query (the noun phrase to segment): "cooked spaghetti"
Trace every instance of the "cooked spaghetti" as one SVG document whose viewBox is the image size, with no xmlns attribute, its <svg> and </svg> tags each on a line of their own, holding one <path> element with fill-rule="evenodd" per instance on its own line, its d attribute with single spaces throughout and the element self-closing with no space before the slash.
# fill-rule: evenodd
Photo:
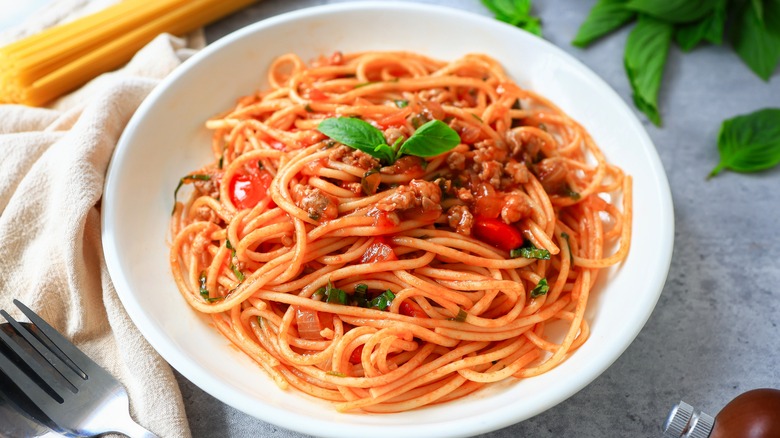
<svg viewBox="0 0 780 438">
<path fill-rule="evenodd" d="M 276 58 L 268 73 L 269 88 L 241 99 L 234 109 L 205 123 L 213 132 L 213 161 L 181 179 L 181 184 L 193 184 L 188 201 L 174 203 L 170 266 L 181 294 L 195 310 L 210 315 L 217 330 L 255 361 L 284 389 L 290 386 L 318 398 L 333 401 L 338 411 L 397 412 L 460 398 L 492 382 L 536 376 L 557 366 L 588 339 L 589 327 L 584 317 L 592 288 L 601 269 L 620 263 L 627 256 L 631 234 L 631 178 L 609 163 L 586 131 L 547 99 L 514 83 L 493 58 L 472 54 L 448 63 L 404 51 L 336 54 L 306 63 L 293 53 Z M 341 141 L 323 129 L 324 121 L 367 123 L 392 152 L 389 159 Z M 447 151 L 436 154 L 431 145 L 417 142 L 426 153 L 416 153 L 405 143 L 432 122 L 457 135 Z"/>
</svg>

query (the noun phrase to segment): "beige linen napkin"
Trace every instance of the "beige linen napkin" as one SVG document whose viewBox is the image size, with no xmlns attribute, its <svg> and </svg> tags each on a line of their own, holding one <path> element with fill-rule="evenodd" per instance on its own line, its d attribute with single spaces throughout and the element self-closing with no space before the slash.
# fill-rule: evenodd
<svg viewBox="0 0 780 438">
<path fill-rule="evenodd" d="M 179 388 L 170 367 L 148 344 L 126 314 L 108 275 L 101 245 L 100 207 L 106 168 L 119 137 L 136 108 L 161 79 L 180 64 L 200 42 L 161 35 L 143 49 L 122 69 L 99 77 L 77 91 L 46 108 L 33 108 L 16 105 L 0 105 L 0 309 L 16 310 L 11 301 L 16 298 L 28 305 L 122 382 L 129 393 L 132 416 L 141 424 L 162 437 L 188 437 L 190 433 Z M 55 3 L 30 23 L 0 35 L 1 44 L 96 7 L 94 2 L 68 0 Z"/>
</svg>

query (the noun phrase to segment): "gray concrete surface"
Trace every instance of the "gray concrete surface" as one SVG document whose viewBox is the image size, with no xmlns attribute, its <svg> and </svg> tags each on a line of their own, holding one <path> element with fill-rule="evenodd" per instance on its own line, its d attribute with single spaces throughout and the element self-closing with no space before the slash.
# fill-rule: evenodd
<svg viewBox="0 0 780 438">
<path fill-rule="evenodd" d="M 726 173 L 707 181 L 706 176 L 718 161 L 716 138 L 722 119 L 770 106 L 780 107 L 780 72 L 766 84 L 750 72 L 728 47 L 707 46 L 685 55 L 675 48 L 671 51 L 661 96 L 661 108 L 665 124 L 658 129 L 638 113 L 657 148 L 670 181 L 675 209 L 675 241 L 672 265 L 664 291 L 651 318 L 632 345 L 601 377 L 562 404 L 527 421 L 482 436 L 491 438 L 538 437 L 661 437 L 661 426 L 670 407 L 681 398 L 714 415 L 734 396 L 756 387 L 780 387 L 779 351 L 780 295 L 780 236 L 780 168 L 753 175 Z M 535 0 L 533 9 L 542 18 L 545 37 L 578 59 L 607 81 L 627 102 L 631 102 L 630 88 L 623 69 L 622 56 L 627 28 L 584 51 L 568 44 L 595 0 Z M 302 436 L 248 416 L 216 400 L 179 375 L 194 437 L 298 437 Z M 331 2 L 312 0 L 265 0 L 206 29 L 209 42 L 244 25 L 284 12 Z M 426 1 L 490 15 L 478 0 Z"/>
</svg>

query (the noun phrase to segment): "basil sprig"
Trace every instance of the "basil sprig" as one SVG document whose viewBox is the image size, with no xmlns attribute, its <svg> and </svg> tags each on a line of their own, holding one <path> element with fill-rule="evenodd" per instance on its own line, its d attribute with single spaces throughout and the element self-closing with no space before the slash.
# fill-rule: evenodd
<svg viewBox="0 0 780 438">
<path fill-rule="evenodd" d="M 588 46 L 597 39 L 636 19 L 636 26 L 629 34 L 624 55 L 626 73 L 631 83 L 635 105 L 656 125 L 662 124 L 658 104 L 658 97 L 667 56 L 672 39 L 683 51 L 689 51 L 703 43 L 721 44 L 724 40 L 724 35 L 728 35 L 733 49 L 747 66 L 758 76 L 768 81 L 780 63 L 780 0 L 598 0 L 581 26 L 572 44 L 581 47 Z"/>
<path fill-rule="evenodd" d="M 724 121 L 721 127 L 718 140 L 718 147 L 720 155 L 720 163 L 710 172 L 709 177 L 715 176 L 724 169 L 728 169 L 739 172 L 754 172 L 767 169 L 780 164 L 780 108 L 770 108 L 739 116 Z"/>
<path fill-rule="evenodd" d="M 412 155 L 420 157 L 432 157 L 449 151 L 460 143 L 460 138 L 456 131 L 443 122 L 436 120 L 429 121 L 421 126 L 405 141 L 400 137 L 392 146 L 387 145 L 383 132 L 363 120 L 355 118 L 341 117 L 339 118 L 329 118 L 322 121 L 317 129 L 330 138 L 350 147 L 360 150 L 380 160 L 383 165 L 390 165 L 403 155 Z"/>
<path fill-rule="evenodd" d="M 541 36 L 541 22 L 539 18 L 531 15 L 531 0 L 482 0 L 483 5 L 489 9 L 494 14 L 495 18 L 499 20 L 520 28 L 536 35 Z"/>
</svg>

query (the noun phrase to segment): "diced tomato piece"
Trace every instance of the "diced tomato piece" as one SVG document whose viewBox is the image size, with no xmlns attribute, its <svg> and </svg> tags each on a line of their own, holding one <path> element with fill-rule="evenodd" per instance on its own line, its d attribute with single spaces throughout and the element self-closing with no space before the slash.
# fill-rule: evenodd
<svg viewBox="0 0 780 438">
<path fill-rule="evenodd" d="M 508 251 L 518 248 L 523 245 L 523 238 L 521 233 L 518 229 L 499 220 L 482 216 L 475 216 L 474 220 L 474 224 L 471 231 L 476 238 L 503 250 Z"/>
<path fill-rule="evenodd" d="M 309 97 L 311 100 L 318 101 L 324 100 L 328 99 L 328 97 L 324 92 L 319 89 L 315 88 L 312 88 L 309 92 Z"/>
<path fill-rule="evenodd" d="M 355 348 L 351 353 L 349 361 L 353 364 L 357 364 L 361 363 L 361 358 L 364 347 L 364 343 Z"/>
<path fill-rule="evenodd" d="M 475 212 L 478 215 L 490 218 L 496 218 L 499 216 L 504 205 L 504 201 L 503 197 L 497 196 L 483 196 L 477 198 Z"/>
<path fill-rule="evenodd" d="M 375 237 L 374 241 L 367 249 L 360 261 L 361 264 L 382 262 L 387 261 L 394 261 L 398 259 L 388 241 L 384 236 Z"/>
<path fill-rule="evenodd" d="M 424 311 L 418 304 L 414 302 L 409 300 L 405 300 L 400 304 L 399 309 L 399 313 L 403 315 L 412 317 L 421 318 L 428 318 L 428 315 Z"/>
<path fill-rule="evenodd" d="M 230 194 L 232 203 L 238 210 L 251 208 L 267 196 L 270 185 L 273 178 L 269 172 L 260 170 L 261 171 L 238 174 L 230 181 Z"/>
</svg>

